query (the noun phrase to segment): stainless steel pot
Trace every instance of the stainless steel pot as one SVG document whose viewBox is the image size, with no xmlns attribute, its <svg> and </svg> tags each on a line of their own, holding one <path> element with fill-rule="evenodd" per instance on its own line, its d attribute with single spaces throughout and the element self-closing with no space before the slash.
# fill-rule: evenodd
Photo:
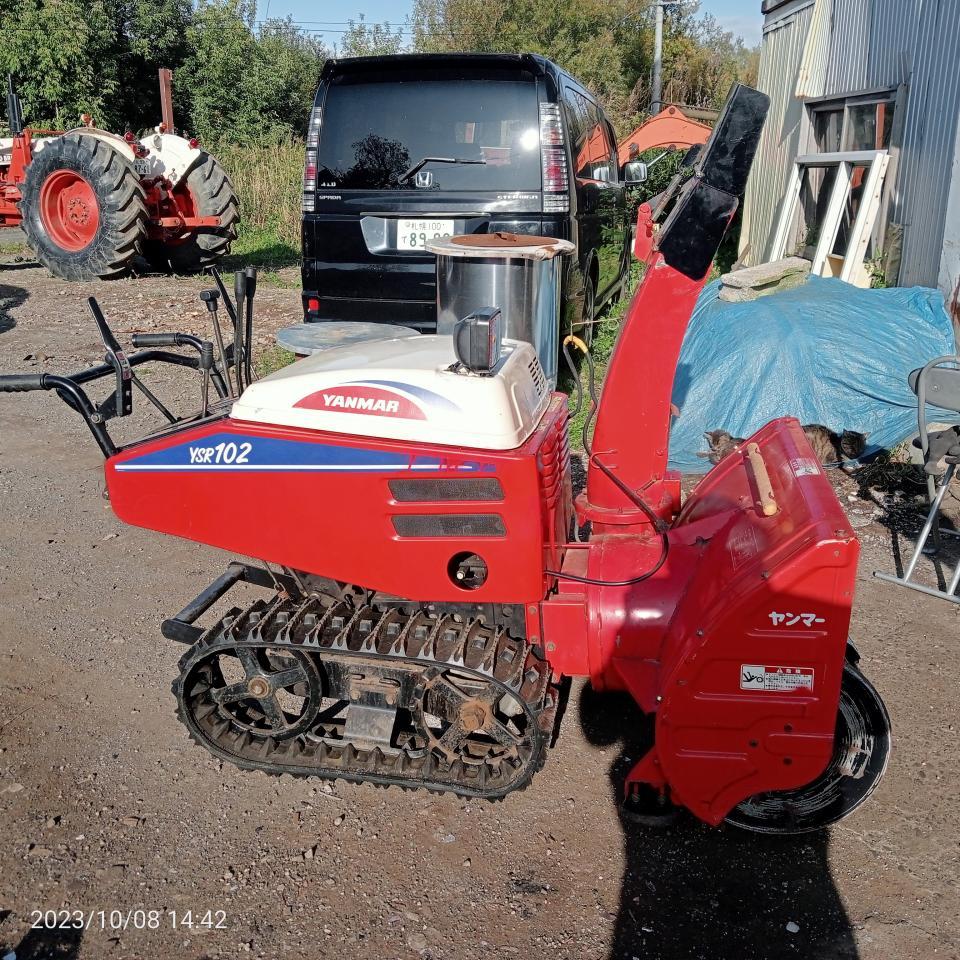
<svg viewBox="0 0 960 960">
<path fill-rule="evenodd" d="M 556 385 L 559 349 L 560 295 L 562 256 L 573 252 L 575 246 L 567 241 L 511 234 L 481 234 L 437 240 L 428 244 L 428 249 L 437 256 L 437 333 L 451 334 L 457 321 L 482 307 L 496 307 L 501 310 L 506 338 L 530 342 L 536 350 L 545 374 L 552 388 Z"/>
</svg>

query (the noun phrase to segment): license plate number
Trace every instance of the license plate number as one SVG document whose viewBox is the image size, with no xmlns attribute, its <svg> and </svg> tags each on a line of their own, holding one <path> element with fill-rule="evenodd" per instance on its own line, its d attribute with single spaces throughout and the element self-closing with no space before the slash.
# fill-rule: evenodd
<svg viewBox="0 0 960 960">
<path fill-rule="evenodd" d="M 452 236 L 454 229 L 454 220 L 422 219 L 399 219 L 397 225 L 397 248 L 403 250 L 417 250 L 424 249 L 427 242 L 438 238 Z"/>
<path fill-rule="evenodd" d="M 149 163 L 146 159 L 136 158 L 133 163 L 135 173 L 141 176 L 146 176 L 149 172 Z"/>
</svg>

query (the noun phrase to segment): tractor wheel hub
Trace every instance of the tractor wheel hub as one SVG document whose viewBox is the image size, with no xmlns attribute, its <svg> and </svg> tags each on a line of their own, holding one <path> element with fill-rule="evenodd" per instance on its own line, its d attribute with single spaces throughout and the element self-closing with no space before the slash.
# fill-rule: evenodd
<svg viewBox="0 0 960 960">
<path fill-rule="evenodd" d="M 78 225 L 83 225 L 88 222 L 90 215 L 90 210 L 86 203 L 81 199 L 74 197 L 69 200 L 67 213 L 71 222 Z"/>
</svg>

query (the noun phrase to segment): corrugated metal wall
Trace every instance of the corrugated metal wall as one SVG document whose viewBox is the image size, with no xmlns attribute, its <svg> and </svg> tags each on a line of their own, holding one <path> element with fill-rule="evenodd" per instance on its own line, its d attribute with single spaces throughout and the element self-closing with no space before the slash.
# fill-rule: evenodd
<svg viewBox="0 0 960 960">
<path fill-rule="evenodd" d="M 940 271 L 947 201 L 957 169 L 954 163 L 960 106 L 960 0 L 832 0 L 828 58 L 807 56 L 807 73 L 821 63 L 825 73 L 820 84 L 815 77 L 805 75 L 802 92 L 821 91 L 823 96 L 843 96 L 869 90 L 907 85 L 906 111 L 896 183 L 892 185 L 890 220 L 904 226 L 900 284 L 936 285 Z M 805 7 L 778 21 L 776 13 L 769 15 L 761 55 L 759 86 L 772 97 L 770 117 L 748 190 L 745 221 L 749 213 L 750 262 L 758 262 L 766 251 L 789 169 L 798 147 L 797 126 L 803 107 L 794 97 L 797 87 L 797 67 L 803 55 L 813 8 Z"/>
<path fill-rule="evenodd" d="M 808 32 L 794 95 L 798 98 L 815 98 L 823 95 L 831 49 L 832 0 L 816 0 Z"/>
<path fill-rule="evenodd" d="M 741 252 L 749 244 L 747 262 L 752 264 L 763 262 L 767 253 L 772 223 L 786 186 L 791 164 L 796 155 L 799 144 L 799 127 L 803 112 L 802 104 L 793 96 L 807 33 L 815 4 L 811 1 L 773 26 L 766 26 L 763 37 L 758 87 L 770 96 L 771 102 L 760 145 L 747 187 L 741 237 Z"/>
<path fill-rule="evenodd" d="M 942 254 L 947 201 L 951 188 L 951 179 L 955 176 L 954 153 L 960 105 L 960 2 L 956 0 L 921 0 L 908 96 L 908 104 L 892 219 L 904 225 L 903 250 L 899 282 L 903 285 L 937 286 Z"/>
</svg>

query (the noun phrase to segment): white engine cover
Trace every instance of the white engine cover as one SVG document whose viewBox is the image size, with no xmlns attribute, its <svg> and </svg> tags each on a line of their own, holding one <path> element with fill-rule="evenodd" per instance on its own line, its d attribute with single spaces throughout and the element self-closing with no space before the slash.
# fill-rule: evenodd
<svg viewBox="0 0 960 960">
<path fill-rule="evenodd" d="M 356 343 L 321 351 L 280 370 L 249 386 L 233 406 L 232 417 L 236 419 L 355 435 L 500 451 L 518 447 L 533 433 L 549 403 L 549 391 L 533 346 L 523 341 L 504 341 L 501 361 L 489 377 L 453 369 L 456 359 L 451 336 L 421 335 L 412 337 Z"/>
<path fill-rule="evenodd" d="M 138 175 L 142 177 L 163 177 L 170 181 L 171 185 L 176 185 L 192 168 L 202 156 L 202 150 L 192 147 L 187 139 L 171 133 L 162 133 L 158 131 L 143 135 L 141 142 L 149 151 L 145 157 L 135 159 L 134 166 Z"/>
</svg>

